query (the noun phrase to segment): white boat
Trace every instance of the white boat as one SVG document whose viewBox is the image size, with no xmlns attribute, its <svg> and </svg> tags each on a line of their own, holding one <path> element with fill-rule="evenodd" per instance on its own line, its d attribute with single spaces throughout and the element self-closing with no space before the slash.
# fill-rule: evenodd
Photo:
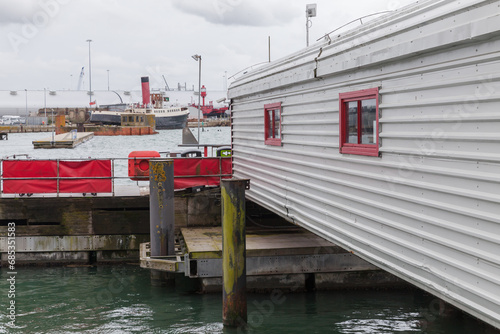
<svg viewBox="0 0 500 334">
<path fill-rule="evenodd" d="M 121 116 L 123 113 L 132 114 L 154 114 L 155 116 L 156 129 L 181 129 L 185 127 L 189 115 L 189 111 L 187 107 L 165 107 L 167 101 L 168 103 L 168 98 L 161 93 L 150 94 L 149 89 L 149 81 L 147 77 L 141 78 L 142 84 L 143 100 L 143 104 L 130 104 L 120 108 L 116 107 L 115 110 L 95 110 L 91 112 L 90 122 L 111 125 L 121 125 Z"/>
<path fill-rule="evenodd" d="M 189 112 L 187 107 L 180 107 L 158 108 L 146 107 L 139 105 L 129 105 L 124 111 L 112 110 L 96 110 L 91 112 L 90 122 L 111 125 L 121 125 L 121 117 L 123 113 L 132 114 L 154 114 L 155 116 L 156 129 L 162 130 L 163 129 L 182 129 L 186 124 Z"/>
<path fill-rule="evenodd" d="M 14 125 L 23 124 L 25 123 L 25 119 L 24 117 L 18 116 L 4 115 L 1 120 L 1 124 L 6 125 Z"/>
</svg>

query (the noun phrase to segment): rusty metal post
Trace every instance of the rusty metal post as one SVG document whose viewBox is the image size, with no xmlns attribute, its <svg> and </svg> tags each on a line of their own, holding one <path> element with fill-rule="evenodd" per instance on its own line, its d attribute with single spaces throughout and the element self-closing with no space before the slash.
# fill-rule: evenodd
<svg viewBox="0 0 500 334">
<path fill-rule="evenodd" d="M 245 189 L 248 189 L 249 180 L 230 179 L 228 180 L 222 180 L 221 186 L 222 208 L 223 254 L 222 258 L 223 264 L 223 322 L 224 326 L 235 327 L 241 327 L 246 326 L 247 320 L 246 277 L 246 237 L 245 216 L 246 212 L 245 203 Z"/>
<path fill-rule="evenodd" d="M 151 257 L 160 256 L 175 255 L 174 216 L 174 167 L 172 159 L 151 159 L 149 163 L 150 195 L 150 227 Z"/>
</svg>

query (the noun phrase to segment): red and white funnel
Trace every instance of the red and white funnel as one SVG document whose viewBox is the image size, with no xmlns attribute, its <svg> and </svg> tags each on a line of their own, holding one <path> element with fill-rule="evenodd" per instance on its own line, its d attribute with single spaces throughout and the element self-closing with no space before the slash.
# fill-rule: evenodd
<svg viewBox="0 0 500 334">
<path fill-rule="evenodd" d="M 142 93 L 143 104 L 146 106 L 150 104 L 151 102 L 150 96 L 149 77 L 141 77 Z"/>
</svg>

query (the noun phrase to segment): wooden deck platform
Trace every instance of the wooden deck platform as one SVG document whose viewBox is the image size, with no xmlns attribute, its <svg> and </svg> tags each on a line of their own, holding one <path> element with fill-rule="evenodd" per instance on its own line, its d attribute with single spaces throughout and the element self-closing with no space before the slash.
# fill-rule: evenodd
<svg viewBox="0 0 500 334">
<path fill-rule="evenodd" d="M 313 281 L 316 289 L 396 286 L 402 282 L 390 274 L 382 271 L 354 254 L 302 228 L 291 225 L 285 228 L 269 228 L 247 227 L 246 244 L 246 262 L 247 288 L 253 291 L 263 291 L 268 289 L 281 288 L 292 290 L 307 290 L 309 282 Z M 221 290 L 222 280 L 222 227 L 190 227 L 181 229 L 176 248 L 176 256 L 150 257 L 149 243 L 141 243 L 140 252 L 141 267 L 183 276 L 198 280 L 201 292 L 215 292 Z"/>
<path fill-rule="evenodd" d="M 85 142 L 93 138 L 94 134 L 93 132 L 77 132 L 75 133 L 66 133 L 55 135 L 53 138 L 52 136 L 39 140 L 33 141 L 34 148 L 43 148 L 47 149 L 54 148 L 73 148 L 84 142 Z"/>
<path fill-rule="evenodd" d="M 246 248 L 248 257 L 273 255 L 274 256 L 315 254 L 338 253 L 346 253 L 343 249 L 326 240 L 303 229 L 293 227 L 284 229 L 248 229 L 246 237 Z M 219 227 L 210 227 L 208 228 L 185 228 L 181 229 L 182 236 L 185 243 L 186 250 L 190 259 L 213 258 L 222 258 L 222 229 Z"/>
</svg>

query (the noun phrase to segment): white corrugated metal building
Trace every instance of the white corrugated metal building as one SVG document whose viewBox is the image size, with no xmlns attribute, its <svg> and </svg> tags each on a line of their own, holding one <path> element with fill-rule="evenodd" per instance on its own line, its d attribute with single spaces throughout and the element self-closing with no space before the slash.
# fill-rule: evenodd
<svg viewBox="0 0 500 334">
<path fill-rule="evenodd" d="M 229 89 L 229 97 L 232 101 L 232 136 L 234 177 L 251 178 L 251 189 L 247 191 L 247 197 L 298 224 L 352 251 L 363 258 L 460 308 L 500 329 L 500 14 L 500 1 L 457 0 L 420 1 L 347 32 L 326 37 L 315 45 L 251 72 L 234 82 Z"/>
</svg>

